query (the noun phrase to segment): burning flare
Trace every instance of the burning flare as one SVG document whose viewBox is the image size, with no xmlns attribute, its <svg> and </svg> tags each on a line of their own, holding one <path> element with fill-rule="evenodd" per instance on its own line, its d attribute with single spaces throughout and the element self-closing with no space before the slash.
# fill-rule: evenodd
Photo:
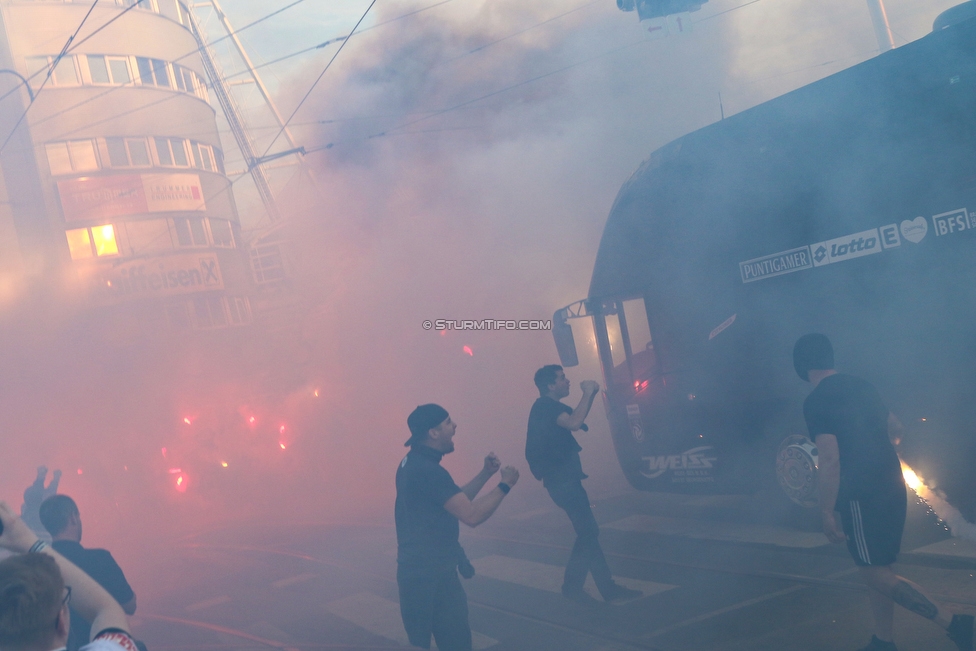
<svg viewBox="0 0 976 651">
<path fill-rule="evenodd" d="M 944 522 L 954 537 L 968 540 L 976 541 L 976 524 L 967 521 L 957 508 L 948 503 L 940 494 L 926 486 L 923 479 L 906 463 L 901 459 L 901 466 L 906 485 L 912 489 L 920 499 L 928 505 L 940 520 Z"/>
</svg>

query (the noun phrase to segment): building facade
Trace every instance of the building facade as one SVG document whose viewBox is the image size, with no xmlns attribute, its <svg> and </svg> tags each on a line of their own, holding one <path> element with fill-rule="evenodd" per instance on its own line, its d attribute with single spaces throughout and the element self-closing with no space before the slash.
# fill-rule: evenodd
<svg viewBox="0 0 976 651">
<path fill-rule="evenodd" d="M 251 275 L 242 244 L 232 182 L 225 173 L 215 111 L 209 100 L 208 85 L 189 13 L 177 0 L 102 0 L 98 3 L 55 0 L 0 0 L 2 27 L 0 55 L 0 138 L 9 138 L 0 156 L 7 201 L 0 213 L 0 259 L 8 251 L 7 266 L 0 260 L 0 273 L 45 273 L 58 277 L 76 299 L 96 310 L 133 317 L 131 328 L 153 331 L 159 328 L 210 330 L 249 324 Z M 31 89 L 17 88 L 18 76 L 27 79 Z M 64 45 L 92 10 L 70 46 Z"/>
</svg>

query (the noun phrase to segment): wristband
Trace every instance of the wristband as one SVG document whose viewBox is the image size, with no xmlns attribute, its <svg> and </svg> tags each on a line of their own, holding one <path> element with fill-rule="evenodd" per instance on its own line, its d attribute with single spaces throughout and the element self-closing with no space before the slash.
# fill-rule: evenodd
<svg viewBox="0 0 976 651">
<path fill-rule="evenodd" d="M 504 494 L 508 494 L 511 489 L 510 485 L 504 482 L 499 482 L 498 487 Z"/>
<path fill-rule="evenodd" d="M 48 547 L 48 543 L 41 539 L 39 539 L 29 548 L 28 553 L 38 553 L 47 547 Z"/>
</svg>

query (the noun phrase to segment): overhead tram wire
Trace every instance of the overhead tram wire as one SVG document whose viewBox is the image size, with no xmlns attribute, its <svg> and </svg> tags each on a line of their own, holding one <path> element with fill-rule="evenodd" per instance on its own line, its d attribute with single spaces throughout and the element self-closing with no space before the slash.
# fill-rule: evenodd
<svg viewBox="0 0 976 651">
<path fill-rule="evenodd" d="M 611 49 L 599 54 L 558 69 L 537 76 L 447 108 L 429 112 L 422 117 L 406 122 L 384 131 L 369 135 L 365 139 L 373 139 L 391 135 L 409 126 L 450 112 L 531 83 L 563 72 L 641 43 L 648 42 L 645 38 Z M 698 22 L 704 22 L 710 19 L 745 7 L 756 3 L 761 0 L 749 0 L 748 2 L 707 17 Z M 307 150 L 306 153 L 312 153 L 332 148 L 336 143 L 329 144 Z M 582 5 L 579 9 L 589 5 Z"/>
<path fill-rule="evenodd" d="M 371 0 L 371 2 L 349 34 L 343 41 L 305 95 L 282 126 L 265 151 L 261 158 L 265 158 L 269 153 L 274 144 L 286 129 L 288 125 L 308 98 L 329 69 L 350 38 L 355 34 L 359 26 L 366 17 L 376 2 L 376 0 Z"/>
<path fill-rule="evenodd" d="M 130 84 L 111 87 L 105 91 L 54 113 L 38 121 L 39 123 L 51 120 L 122 89 L 131 88 Z M 276 15 L 305 1 L 306 0 L 296 0 L 291 3 L 255 20 L 231 33 L 219 38 L 207 45 L 213 45 L 240 33 Z M 173 60 L 172 63 L 176 63 L 201 51 L 200 46 Z M 132 5 L 124 10 L 121 14 L 113 18 L 111 22 L 117 19 L 137 5 Z M 142 81 L 141 75 L 134 75 L 134 80 Z M 74 48 L 73 47 L 68 50 L 69 54 Z M 139 3 L 146 0 L 138 0 Z"/>
<path fill-rule="evenodd" d="M 41 85 L 34 94 L 30 101 L 3 142 L 0 146 L 0 155 L 27 116 L 27 114 L 51 77 L 54 73 L 56 68 L 67 53 L 72 43 L 84 25 L 87 21 L 99 0 L 94 0 L 91 6 L 74 32 L 67 40 L 61 51 L 55 58 L 48 68 L 47 75 Z"/>
<path fill-rule="evenodd" d="M 328 45 L 343 41 L 353 35 L 352 34 L 336 37 L 306 48 L 254 66 L 254 70 L 260 69 L 318 49 L 322 49 Z M 406 13 L 396 17 L 376 24 L 356 32 L 356 35 L 361 35 L 367 32 L 400 20 L 407 17 L 435 8 L 453 1 L 454 0 L 441 0 L 440 2 Z M 249 74 L 251 70 L 242 70 L 224 76 L 225 80 Z"/>
</svg>

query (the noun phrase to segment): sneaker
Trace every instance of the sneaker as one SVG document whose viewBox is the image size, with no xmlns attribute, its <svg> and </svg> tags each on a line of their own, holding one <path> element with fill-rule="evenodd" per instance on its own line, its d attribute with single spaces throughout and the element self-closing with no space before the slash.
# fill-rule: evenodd
<svg viewBox="0 0 976 651">
<path fill-rule="evenodd" d="M 588 607 L 598 607 L 601 605 L 599 601 L 587 593 L 583 589 L 575 590 L 566 590 L 562 590 L 562 595 L 566 598 L 580 605 Z"/>
<path fill-rule="evenodd" d="M 896 645 L 892 642 L 883 641 L 873 635 L 870 642 L 867 646 L 860 649 L 857 651 L 897 651 Z"/>
<path fill-rule="evenodd" d="M 635 600 L 644 596 L 643 591 L 627 588 L 615 583 L 609 594 L 604 594 L 604 601 L 608 603 L 620 604 Z"/>
<path fill-rule="evenodd" d="M 947 630 L 947 635 L 957 646 L 960 651 L 973 651 L 974 647 L 974 616 L 957 614 L 952 617 L 950 625 Z"/>
</svg>

